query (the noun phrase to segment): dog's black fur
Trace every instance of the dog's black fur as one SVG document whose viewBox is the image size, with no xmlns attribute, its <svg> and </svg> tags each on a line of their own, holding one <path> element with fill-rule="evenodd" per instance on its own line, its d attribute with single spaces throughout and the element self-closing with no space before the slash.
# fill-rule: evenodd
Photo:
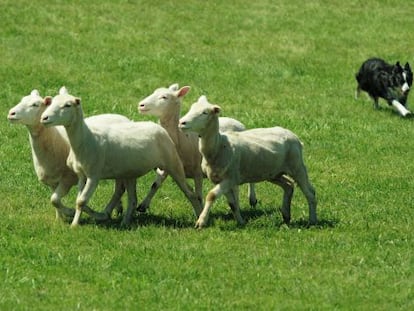
<svg viewBox="0 0 414 311">
<path fill-rule="evenodd" d="M 370 58 L 363 63 L 356 75 L 356 79 L 358 83 L 356 93 L 356 97 L 358 97 L 360 91 L 362 90 L 367 92 L 374 101 L 374 107 L 378 109 L 378 99 L 381 98 L 385 99 L 389 105 L 392 105 L 392 101 L 396 100 L 404 106 L 406 106 L 407 98 L 409 93 L 409 89 L 403 90 L 403 86 L 406 82 L 411 89 L 413 78 L 413 74 L 408 61 L 403 68 L 398 61 L 394 66 L 379 58 Z M 405 73 L 405 79 L 403 74 L 403 73 Z"/>
</svg>

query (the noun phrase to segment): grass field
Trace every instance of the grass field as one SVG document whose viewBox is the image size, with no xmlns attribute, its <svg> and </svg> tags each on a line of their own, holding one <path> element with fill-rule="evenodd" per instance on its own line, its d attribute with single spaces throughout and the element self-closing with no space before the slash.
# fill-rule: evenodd
<svg viewBox="0 0 414 311">
<path fill-rule="evenodd" d="M 0 107 L 3 120 L 0 124 L 0 310 L 410 310 L 414 309 L 413 152 L 414 122 L 401 118 L 382 101 L 382 110 L 374 111 L 371 102 L 363 95 L 357 102 L 353 97 L 356 85 L 354 75 L 361 63 L 368 57 L 379 56 L 389 61 L 414 62 L 414 12 L 410 3 L 394 0 L 304 1 L 294 0 L 162 1 L 158 0 L 20 1 L 0 0 Z M 213 207 L 209 228 L 201 231 L 192 228 L 195 222 L 190 205 L 169 179 L 155 198 L 147 215 L 140 215 L 130 230 L 119 230 L 119 220 L 101 224 L 84 217 L 81 227 L 71 230 L 68 223 L 56 222 L 48 188 L 38 182 L 33 169 L 27 131 L 23 126 L 9 124 L 6 119 L 7 111 L 35 87 L 44 95 L 55 95 L 62 84 L 81 99 L 86 115 L 110 112 L 124 114 L 135 120 L 154 120 L 137 112 L 137 102 L 156 88 L 174 83 L 193 87 L 184 102 L 184 113 L 202 93 L 223 108 L 223 115 L 237 118 L 249 127 L 284 126 L 298 134 L 304 143 L 305 159 L 311 179 L 317 191 L 319 226 L 306 228 L 308 213 L 306 201 L 298 188 L 292 202 L 292 223 L 288 228 L 277 211 L 281 202 L 281 190 L 269 184 L 257 185 L 259 204 L 255 209 L 249 208 L 245 185 L 241 190 L 242 215 L 249 221 L 244 227 L 238 227 L 223 199 Z M 90 204 L 100 211 L 111 195 L 113 181 L 102 181 Z M 140 178 L 138 191 L 140 200 L 149 188 L 155 175 Z M 73 188 L 65 202 L 73 207 L 77 191 Z M 206 181 L 205 190 L 212 186 Z"/>
</svg>

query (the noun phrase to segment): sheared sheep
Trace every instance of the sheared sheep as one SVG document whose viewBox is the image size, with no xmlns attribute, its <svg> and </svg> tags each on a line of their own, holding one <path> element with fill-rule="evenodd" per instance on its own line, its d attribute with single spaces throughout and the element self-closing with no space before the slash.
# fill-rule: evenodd
<svg viewBox="0 0 414 311">
<path fill-rule="evenodd" d="M 200 202 L 186 184 L 184 170 L 173 142 L 166 131 L 161 126 L 151 122 L 133 122 L 114 124 L 98 128 L 92 128 L 85 123 L 80 99 L 68 94 L 59 94 L 53 98 L 49 97 L 44 100 L 49 106 L 41 116 L 41 122 L 46 126 L 64 125 L 71 147 L 72 167 L 79 177 L 81 188 L 76 200 L 76 212 L 71 226 L 77 226 L 82 212 L 97 186 L 100 179 L 123 179 L 128 195 L 128 207 L 121 224 L 123 226 L 128 225 L 131 219 L 133 211 L 136 207 L 136 178 L 156 168 L 164 170 L 172 177 L 191 203 L 197 217 L 201 209 Z"/>
<path fill-rule="evenodd" d="M 165 128 L 175 144 L 180 157 L 183 163 L 186 177 L 194 179 L 195 191 L 202 202 L 202 185 L 204 175 L 201 168 L 201 163 L 202 157 L 198 149 L 198 135 L 195 133 L 184 133 L 178 129 L 182 99 L 189 91 L 191 87 L 187 86 L 179 88 L 179 84 L 173 84 L 167 88 L 162 87 L 157 89 L 150 95 L 139 102 L 138 109 L 140 113 L 157 116 L 162 127 Z M 219 117 L 219 129 L 221 132 L 232 131 L 245 131 L 245 126 L 237 120 L 226 117 Z M 161 172 L 157 175 L 157 179 L 153 184 L 150 191 L 142 202 L 139 207 L 139 211 L 145 212 L 149 206 L 152 198 L 167 176 Z M 249 184 L 249 201 L 251 206 L 255 206 L 257 202 L 255 193 L 254 184 Z"/>
<path fill-rule="evenodd" d="M 51 202 L 56 210 L 56 218 L 61 219 L 74 216 L 75 210 L 67 207 L 62 203 L 62 199 L 78 181 L 77 175 L 65 164 L 68 156 L 70 147 L 66 133 L 63 127 L 59 127 L 46 128 L 40 121 L 41 115 L 46 108 L 45 102 L 37 90 L 33 90 L 28 96 L 23 97 L 19 103 L 9 111 L 8 118 L 11 123 L 25 124 L 29 132 L 29 140 L 32 152 L 34 168 L 40 182 L 49 186 L 53 191 L 51 198 Z M 86 118 L 87 124 L 97 124 L 100 122 L 125 122 L 130 120 L 122 115 L 108 114 Z M 111 210 L 118 205 L 120 199 L 116 200 L 117 193 L 122 185 L 116 185 L 116 190 L 114 196 L 106 209 Z M 66 88 L 61 88 L 60 92 L 67 92 Z M 92 212 L 88 208 L 86 212 Z"/>
<path fill-rule="evenodd" d="M 205 96 L 201 96 L 191 107 L 188 113 L 180 119 L 179 126 L 183 131 L 194 131 L 200 136 L 199 150 L 203 156 L 202 166 L 208 177 L 216 186 L 207 194 L 204 208 L 196 223 L 196 227 L 201 228 L 207 224 L 209 211 L 215 200 L 220 196 L 224 194 L 233 213 L 239 224 L 245 224 L 240 212 L 238 189 L 238 185 L 249 182 L 267 181 L 280 185 L 284 190 L 284 196 L 281 210 L 283 218 L 286 223 L 290 223 L 290 205 L 293 193 L 293 183 L 290 178 L 297 182 L 309 203 L 309 224 L 317 224 L 316 207 L 316 198 L 315 191 L 308 179 L 307 169 L 304 164 L 302 154 L 302 144 L 296 135 L 286 129 L 279 127 L 254 129 L 238 132 L 219 133 L 218 117 L 221 110 L 219 106 L 210 104 Z"/>
</svg>

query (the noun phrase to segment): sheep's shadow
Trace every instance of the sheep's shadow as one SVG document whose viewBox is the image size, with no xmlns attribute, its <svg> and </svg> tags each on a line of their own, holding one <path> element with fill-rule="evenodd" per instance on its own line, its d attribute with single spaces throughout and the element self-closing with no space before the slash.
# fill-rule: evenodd
<svg viewBox="0 0 414 311">
<path fill-rule="evenodd" d="M 187 219 L 170 217 L 162 215 L 154 214 L 148 212 L 144 213 L 139 213 L 133 217 L 129 225 L 125 227 L 121 226 L 122 220 L 122 215 L 120 215 L 104 221 L 98 221 L 92 218 L 84 219 L 85 223 L 89 223 L 109 229 L 120 230 L 136 230 L 142 227 L 155 225 L 155 226 L 175 228 L 193 228 L 195 223 L 195 219 L 191 221 Z"/>
<path fill-rule="evenodd" d="M 292 229 L 301 229 L 316 228 L 320 229 L 329 228 L 334 228 L 340 223 L 340 219 L 331 219 L 319 218 L 316 225 L 309 225 L 309 220 L 306 218 L 293 219 L 288 225 L 284 223 L 282 215 L 279 208 L 273 207 L 262 207 L 246 208 L 241 210 L 242 216 L 246 222 L 246 226 L 247 225 L 254 222 L 254 227 L 258 228 L 263 227 L 267 227 L 270 225 L 264 221 L 260 221 L 261 219 L 265 220 L 265 218 L 273 218 L 272 224 L 273 223 L 275 227 L 286 227 Z M 214 225 L 214 219 L 221 219 L 225 221 L 234 221 L 234 217 L 231 212 L 221 211 L 216 212 L 212 212 L 209 221 L 209 225 Z M 238 226 L 239 228 L 244 226 Z"/>
<path fill-rule="evenodd" d="M 98 221 L 90 217 L 81 219 L 81 224 L 93 224 L 107 229 L 120 230 L 136 230 L 142 227 L 151 226 L 167 227 L 176 229 L 180 228 L 184 229 L 193 228 L 197 219 L 190 219 L 186 217 L 176 217 L 145 212 L 135 214 L 130 224 L 126 227 L 121 226 L 122 219 L 122 215 L 114 216 L 107 220 L 103 221 Z M 317 228 L 321 229 L 328 228 L 335 228 L 340 221 L 337 219 L 329 219 L 319 218 L 317 225 L 309 226 L 308 218 L 293 219 L 288 226 L 283 221 L 282 215 L 278 208 L 261 206 L 252 208 L 246 207 L 241 210 L 242 216 L 245 220 L 247 225 L 254 223 L 252 226 L 256 228 L 268 228 L 270 223 L 266 222 L 266 218 L 272 218 L 272 225 L 276 228 L 302 229 L 313 228 Z M 214 226 L 218 219 L 222 220 L 226 223 L 222 229 L 228 230 L 244 228 L 235 223 L 234 217 L 230 210 L 219 210 L 210 212 L 208 227 Z"/>
</svg>

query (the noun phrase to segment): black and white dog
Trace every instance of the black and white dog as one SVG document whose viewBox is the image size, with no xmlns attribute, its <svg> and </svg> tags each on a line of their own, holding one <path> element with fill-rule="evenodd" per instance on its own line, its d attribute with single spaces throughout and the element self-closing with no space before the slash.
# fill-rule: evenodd
<svg viewBox="0 0 414 311">
<path fill-rule="evenodd" d="M 394 106 L 403 117 L 404 117 L 412 113 L 406 108 L 408 95 L 413 81 L 413 74 L 408 61 L 403 68 L 398 61 L 394 66 L 379 58 L 370 58 L 363 63 L 356 75 L 356 79 L 358 83 L 355 96 L 357 99 L 361 90 L 366 91 L 374 101 L 374 108 L 379 109 L 378 99 L 382 98 L 386 100 L 388 104 Z"/>
</svg>

